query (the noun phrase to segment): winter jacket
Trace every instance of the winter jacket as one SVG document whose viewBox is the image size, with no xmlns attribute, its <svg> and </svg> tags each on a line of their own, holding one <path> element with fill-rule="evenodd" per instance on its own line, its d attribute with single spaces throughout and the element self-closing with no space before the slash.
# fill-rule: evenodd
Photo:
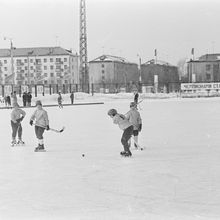
<svg viewBox="0 0 220 220">
<path fill-rule="evenodd" d="M 120 129 L 124 130 L 132 125 L 125 116 L 120 114 L 116 114 L 113 118 L 113 122 L 114 124 L 118 124 Z"/>
<path fill-rule="evenodd" d="M 14 121 L 12 122 L 17 123 L 17 121 L 16 120 L 21 118 L 21 116 L 25 117 L 26 114 L 25 111 L 21 110 L 23 109 L 18 108 L 14 108 L 11 113 L 11 121 Z"/>
<path fill-rule="evenodd" d="M 139 125 L 142 124 L 142 120 L 139 112 L 135 109 L 131 109 L 126 115 L 126 117 L 133 126 L 134 131 L 135 130 L 138 130 L 139 129 Z"/>
<path fill-rule="evenodd" d="M 31 115 L 31 119 L 30 120 L 34 121 L 35 119 L 35 124 L 40 126 L 45 127 L 48 125 L 49 125 L 49 121 L 47 112 L 42 108 L 43 109 L 36 109 L 32 116 Z"/>
</svg>

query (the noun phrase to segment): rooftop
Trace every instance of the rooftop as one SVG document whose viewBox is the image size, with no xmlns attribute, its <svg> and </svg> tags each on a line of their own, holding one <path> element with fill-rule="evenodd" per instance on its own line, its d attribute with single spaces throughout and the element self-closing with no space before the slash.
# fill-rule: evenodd
<svg viewBox="0 0 220 220">
<path fill-rule="evenodd" d="M 18 57 L 25 56 L 25 57 L 30 56 L 45 56 L 52 55 L 50 56 L 57 55 L 73 55 L 73 53 L 69 50 L 63 49 L 65 48 L 57 47 L 34 47 L 32 48 L 14 48 L 13 51 L 13 55 L 14 57 Z M 11 55 L 11 50 L 9 49 L 0 49 L 0 57 L 10 57 Z"/>
</svg>

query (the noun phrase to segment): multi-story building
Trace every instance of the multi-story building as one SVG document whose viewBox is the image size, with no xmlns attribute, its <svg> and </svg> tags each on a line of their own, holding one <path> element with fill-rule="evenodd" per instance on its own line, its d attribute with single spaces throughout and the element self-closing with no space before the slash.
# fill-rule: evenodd
<svg viewBox="0 0 220 220">
<path fill-rule="evenodd" d="M 33 84 L 42 84 L 46 85 L 51 84 L 75 84 L 79 83 L 79 57 L 77 54 L 73 54 L 71 51 L 64 49 L 60 47 L 38 47 L 34 48 L 26 48 L 4 49 L 0 49 L 0 84 L 30 85 Z"/>
<path fill-rule="evenodd" d="M 190 60 L 187 64 L 188 82 L 220 82 L 220 54 L 205 54 L 207 55 L 203 55 L 196 60 Z"/>
<path fill-rule="evenodd" d="M 132 82 L 138 82 L 139 78 L 138 71 L 138 65 L 127 61 L 123 58 L 115 56 L 105 55 L 103 55 L 99 57 L 89 62 L 89 64 L 90 82 L 95 83 L 111 83 L 126 84 Z"/>
<path fill-rule="evenodd" d="M 179 77 L 178 70 L 177 66 L 173 66 L 168 63 L 161 61 L 158 60 L 156 63 L 154 59 L 151 60 L 145 63 L 141 64 L 141 75 L 142 83 L 149 87 L 151 87 L 155 92 L 155 90 L 160 92 L 165 90 L 168 92 L 179 90 L 180 85 L 179 84 Z"/>
</svg>

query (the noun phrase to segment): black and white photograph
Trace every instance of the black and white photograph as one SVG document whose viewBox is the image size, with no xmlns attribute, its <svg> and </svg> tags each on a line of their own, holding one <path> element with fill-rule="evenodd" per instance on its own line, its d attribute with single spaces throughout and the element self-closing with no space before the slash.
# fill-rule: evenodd
<svg viewBox="0 0 220 220">
<path fill-rule="evenodd" d="M 0 220 L 220 220 L 220 1 L 216 0 L 0 0 L 0 156 Z"/>
</svg>

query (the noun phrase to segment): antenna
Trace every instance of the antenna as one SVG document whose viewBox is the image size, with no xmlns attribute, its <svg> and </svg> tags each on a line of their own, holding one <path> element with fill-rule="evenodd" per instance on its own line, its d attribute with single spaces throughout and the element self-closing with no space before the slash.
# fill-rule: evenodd
<svg viewBox="0 0 220 220">
<path fill-rule="evenodd" d="M 88 67 L 87 60 L 87 42 L 86 23 L 86 9 L 85 0 L 80 0 L 80 83 L 81 83 L 83 87 L 82 88 L 83 92 L 87 92 L 89 93 L 88 89 L 89 79 Z"/>
</svg>

